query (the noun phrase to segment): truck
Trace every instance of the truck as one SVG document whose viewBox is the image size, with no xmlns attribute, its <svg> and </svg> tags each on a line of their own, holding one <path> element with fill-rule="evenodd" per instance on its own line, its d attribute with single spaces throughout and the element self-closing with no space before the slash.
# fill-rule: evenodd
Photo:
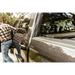
<svg viewBox="0 0 75 75">
<path fill-rule="evenodd" d="M 74 25 L 73 25 L 71 20 L 67 19 L 63 21 L 60 20 L 61 24 L 61 26 L 58 22 L 57 20 L 55 23 L 55 25 L 54 25 L 49 22 L 45 21 L 47 23 L 43 23 L 43 21 L 45 18 L 44 16 L 51 13 L 48 12 L 48 13 L 39 12 L 41 13 L 37 12 L 33 13 L 30 12 L 24 17 L 27 18 L 30 20 L 28 26 L 28 32 L 26 38 L 27 36 L 27 45 L 23 44 L 21 41 L 20 44 L 22 47 L 22 48 L 26 47 L 24 48 L 28 50 L 26 50 L 27 52 L 27 62 L 29 62 L 29 52 L 31 48 L 34 52 L 41 54 L 40 59 L 45 62 L 75 62 L 75 45 L 74 47 L 75 41 L 75 29 Z M 24 27 L 24 23 L 23 26 L 20 28 Z M 17 25 L 18 24 L 14 25 L 17 26 Z M 25 37 L 24 35 L 23 39 Z M 50 18 L 49 16 L 48 18 Z M 20 27 L 19 25 L 18 27 Z"/>
</svg>

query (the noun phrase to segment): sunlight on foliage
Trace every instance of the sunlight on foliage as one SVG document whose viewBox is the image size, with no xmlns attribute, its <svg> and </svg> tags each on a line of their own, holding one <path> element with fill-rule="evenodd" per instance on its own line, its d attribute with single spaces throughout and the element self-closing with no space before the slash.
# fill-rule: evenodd
<svg viewBox="0 0 75 75">
<path fill-rule="evenodd" d="M 0 18 L 3 23 L 9 24 L 13 26 L 14 22 L 18 19 L 14 16 L 15 17 L 12 17 L 13 13 L 0 13 Z"/>
</svg>

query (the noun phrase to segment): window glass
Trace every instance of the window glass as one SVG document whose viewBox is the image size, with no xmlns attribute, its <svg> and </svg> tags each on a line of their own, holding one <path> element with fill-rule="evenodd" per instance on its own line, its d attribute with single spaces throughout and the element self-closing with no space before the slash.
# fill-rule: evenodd
<svg viewBox="0 0 75 75">
<path fill-rule="evenodd" d="M 67 12 L 63 12 L 65 13 L 43 13 L 43 18 L 41 26 L 41 34 L 47 34 L 56 33 L 69 32 L 75 31 L 75 27 L 72 21 L 73 19 L 73 15 Z"/>
</svg>

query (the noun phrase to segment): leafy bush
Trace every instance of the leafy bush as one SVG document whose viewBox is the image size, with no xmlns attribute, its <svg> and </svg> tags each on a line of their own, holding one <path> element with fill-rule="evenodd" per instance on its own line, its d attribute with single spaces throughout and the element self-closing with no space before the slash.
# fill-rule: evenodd
<svg viewBox="0 0 75 75">
<path fill-rule="evenodd" d="M 9 22 L 10 21 L 10 17 L 8 15 L 3 13 L 1 16 L 2 22 L 5 23 Z"/>
<path fill-rule="evenodd" d="M 58 20 L 60 21 L 55 21 L 54 24 L 60 27 L 61 26 L 68 26 L 69 27 L 73 25 L 72 22 L 73 21 L 68 20 L 70 21 L 66 20 Z"/>
<path fill-rule="evenodd" d="M 28 31 L 28 30 L 30 19 L 28 18 L 23 19 L 21 22 L 20 20 L 19 28 L 27 29 L 25 30 Z"/>
<path fill-rule="evenodd" d="M 69 19 L 65 19 L 67 20 L 63 20 L 55 21 L 54 23 L 58 28 L 59 26 L 59 30 L 57 31 L 61 32 L 63 29 L 63 31 L 66 30 L 73 30 L 74 29 L 74 25 L 73 25 L 71 20 Z"/>
<path fill-rule="evenodd" d="M 3 23 L 9 24 L 13 26 L 16 20 L 18 19 L 14 16 L 14 17 L 12 17 L 13 14 L 10 13 L 8 14 L 8 13 L 0 13 L 0 18 Z M 10 14 L 10 15 L 9 15 Z"/>
<path fill-rule="evenodd" d="M 7 22 L 8 24 L 13 26 L 17 19 L 14 15 L 14 17 L 9 19 L 11 20 Z"/>
</svg>

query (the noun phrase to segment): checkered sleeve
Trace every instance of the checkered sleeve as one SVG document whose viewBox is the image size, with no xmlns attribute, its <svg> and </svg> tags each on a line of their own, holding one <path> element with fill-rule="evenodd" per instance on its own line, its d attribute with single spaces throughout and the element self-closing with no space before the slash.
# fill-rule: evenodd
<svg viewBox="0 0 75 75">
<path fill-rule="evenodd" d="M 26 30 L 21 28 L 17 28 L 16 31 L 17 29 L 17 33 L 21 33 L 22 34 L 26 33 Z"/>
<path fill-rule="evenodd" d="M 15 31 L 16 32 L 17 31 L 16 28 L 9 25 L 7 25 L 10 29 Z"/>
<path fill-rule="evenodd" d="M 6 41 L 8 39 L 4 36 L 7 36 L 6 31 L 5 33 L 4 29 L 0 28 L 0 41 Z"/>
</svg>

